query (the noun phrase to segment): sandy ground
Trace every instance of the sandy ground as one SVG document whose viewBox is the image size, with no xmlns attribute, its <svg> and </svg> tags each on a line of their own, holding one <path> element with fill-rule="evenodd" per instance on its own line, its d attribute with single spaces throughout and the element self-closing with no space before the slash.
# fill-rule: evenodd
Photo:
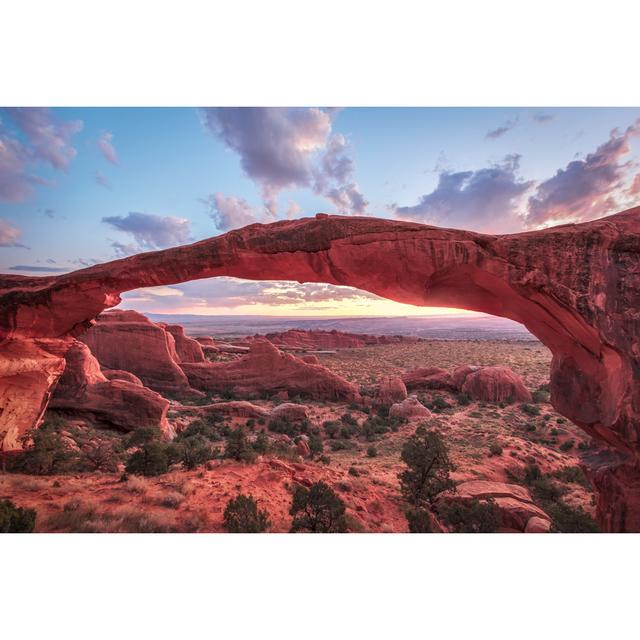
<svg viewBox="0 0 640 640">
<path fill-rule="evenodd" d="M 91 474 L 39 477 L 0 473 L 0 499 L 9 498 L 20 506 L 37 509 L 37 531 L 223 531 L 223 513 L 226 503 L 238 493 L 251 493 L 269 513 L 272 531 L 288 531 L 290 523 L 291 490 L 297 484 L 308 485 L 320 479 L 330 484 L 346 503 L 350 531 L 359 532 L 407 531 L 397 477 L 404 467 L 399 457 L 404 440 L 414 432 L 417 423 L 410 423 L 374 442 L 378 456 L 367 457 L 368 441 L 352 439 L 353 449 L 331 452 L 326 439 L 325 450 L 329 464 L 288 456 L 284 459 L 265 455 L 252 464 L 216 460 L 195 471 L 176 470 L 156 478 L 133 478 L 121 483 L 119 474 Z M 467 406 L 458 405 L 455 395 L 440 391 L 421 394 L 426 403 L 438 396 L 452 406 L 434 415 L 449 446 L 451 456 L 457 468 L 453 475 L 456 480 L 479 479 L 517 483 L 526 464 L 535 462 L 546 473 L 578 465 L 582 446 L 588 446 L 586 435 L 555 412 L 548 403 L 539 403 L 540 415 L 530 416 L 517 404 L 504 407 L 475 402 Z M 420 366 L 439 366 L 450 369 L 463 364 L 504 364 L 521 374 L 531 391 L 547 381 L 551 354 L 544 346 L 529 342 L 427 342 L 410 345 L 383 345 L 358 349 L 348 349 L 320 357 L 325 366 L 362 385 L 374 384 L 380 377 Z M 318 426 L 349 411 L 361 424 L 367 415 L 345 405 L 312 402 L 308 405 L 311 423 Z M 568 493 L 562 498 L 593 513 L 593 493 L 580 485 L 564 483 Z M 490 455 L 490 445 L 501 445 L 502 455 Z M 575 444 L 569 449 L 560 449 L 566 441 Z M 234 418 L 235 425 L 245 422 Z"/>
</svg>

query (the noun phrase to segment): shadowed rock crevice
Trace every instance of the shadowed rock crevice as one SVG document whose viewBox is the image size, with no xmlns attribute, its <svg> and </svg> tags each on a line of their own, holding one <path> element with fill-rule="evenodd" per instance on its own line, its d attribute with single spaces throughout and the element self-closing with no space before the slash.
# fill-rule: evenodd
<svg viewBox="0 0 640 640">
<path fill-rule="evenodd" d="M 33 388 L 29 396 L 20 398 L 20 386 L 7 383 L 21 350 L 40 350 L 43 361 L 48 352 L 62 358 L 70 338 L 85 331 L 101 311 L 119 303 L 122 291 L 218 276 L 230 276 L 258 280 L 292 280 L 352 286 L 400 302 L 418 305 L 458 307 L 505 317 L 522 323 L 552 351 L 551 398 L 554 407 L 595 438 L 615 448 L 624 458 L 625 472 L 616 475 L 616 494 L 625 496 L 625 516 L 608 518 L 618 528 L 640 528 L 640 498 L 635 490 L 621 491 L 620 484 L 636 487 L 640 433 L 640 317 L 637 312 L 640 295 L 640 209 L 635 209 L 581 225 L 566 225 L 529 233 L 493 236 L 374 218 L 327 216 L 251 226 L 187 246 L 142 254 L 56 277 L 0 276 L 0 395 L 4 411 L 0 417 L 0 431 L 24 432 L 38 418 L 39 410 L 25 411 L 17 424 L 17 412 L 6 412 L 6 405 L 37 404 Z M 46 376 L 38 387 L 43 403 L 60 372 Z M 599 468 L 600 488 L 614 485 L 601 480 L 606 472 Z M 5 438 L 5 448 L 16 440 Z M 50 346 L 37 345 L 43 338 Z"/>
</svg>

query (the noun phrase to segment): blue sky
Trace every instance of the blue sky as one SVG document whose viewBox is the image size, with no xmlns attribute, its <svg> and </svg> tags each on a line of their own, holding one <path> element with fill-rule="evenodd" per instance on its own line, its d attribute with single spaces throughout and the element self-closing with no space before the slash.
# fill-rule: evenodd
<svg viewBox="0 0 640 640">
<path fill-rule="evenodd" d="M 0 271 L 36 275 L 61 272 L 140 251 L 195 241 L 250 222 L 312 215 L 319 211 L 398 218 L 494 233 L 505 233 L 594 218 L 640 203 L 640 109 L 380 108 L 323 109 L 59 108 L 55 109 L 4 109 L 0 111 Z M 286 283 L 247 283 L 226 278 L 128 294 L 125 306 L 159 312 L 307 314 L 318 315 L 422 313 L 426 310 L 393 303 L 344 288 Z"/>
</svg>

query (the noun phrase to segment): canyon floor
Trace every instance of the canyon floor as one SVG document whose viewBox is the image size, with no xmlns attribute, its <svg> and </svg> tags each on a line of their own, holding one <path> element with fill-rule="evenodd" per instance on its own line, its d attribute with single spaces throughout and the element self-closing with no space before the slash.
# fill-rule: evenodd
<svg viewBox="0 0 640 640">
<path fill-rule="evenodd" d="M 324 458 L 309 461 L 287 451 L 258 456 L 252 463 L 213 459 L 194 471 L 178 469 L 157 477 L 130 476 L 123 481 L 122 472 L 43 476 L 0 473 L 0 499 L 10 499 L 17 505 L 37 510 L 36 532 L 86 532 L 222 532 L 224 506 L 238 493 L 252 494 L 269 514 L 272 532 L 286 532 L 291 524 L 290 507 L 293 487 L 325 480 L 346 503 L 348 528 L 352 532 L 407 532 L 406 503 L 401 499 L 397 474 L 405 468 L 400 458 L 401 447 L 419 423 L 412 421 L 371 441 L 350 437 L 345 448 L 338 448 L 323 432 Z M 442 390 L 416 392 L 420 400 L 433 411 L 432 419 L 445 439 L 456 469 L 451 476 L 457 481 L 480 480 L 525 485 L 525 469 L 536 464 L 562 496 L 562 501 L 594 515 L 594 494 L 579 470 L 580 458 L 591 446 L 586 434 L 555 412 L 544 398 L 534 403 L 508 403 L 461 402 L 458 394 Z M 532 392 L 548 382 L 551 354 L 543 345 L 532 341 L 433 341 L 337 349 L 333 352 L 316 354 L 322 364 L 365 390 L 382 378 L 418 367 L 436 366 L 451 370 L 460 365 L 506 365 L 522 376 L 526 387 Z M 350 414 L 360 425 L 369 416 L 352 404 L 305 400 L 312 427 Z M 247 418 L 227 417 L 226 424 L 232 429 L 247 423 Z M 278 404 L 277 400 L 251 400 L 255 404 L 270 410 Z M 265 429 L 251 420 L 248 432 Z M 170 407 L 169 417 L 177 415 Z"/>
</svg>

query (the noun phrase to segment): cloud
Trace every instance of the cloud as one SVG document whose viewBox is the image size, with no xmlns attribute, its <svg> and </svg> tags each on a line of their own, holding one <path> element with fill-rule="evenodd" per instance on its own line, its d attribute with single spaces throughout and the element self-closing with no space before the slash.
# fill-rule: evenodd
<svg viewBox="0 0 640 640">
<path fill-rule="evenodd" d="M 115 241 L 110 244 L 114 250 L 116 258 L 122 258 L 130 256 L 140 252 L 142 248 L 132 243 L 128 243 L 126 244 Z"/>
<path fill-rule="evenodd" d="M 332 304 L 348 301 L 356 303 L 379 298 L 373 294 L 352 288 L 326 284 L 312 283 L 303 284 L 286 281 L 249 281 L 227 277 L 218 277 L 206 280 L 193 281 L 165 288 L 171 291 L 137 290 L 123 295 L 123 299 L 131 303 L 150 303 L 150 309 L 159 309 L 160 305 L 166 310 L 180 308 L 195 308 L 210 309 L 260 305 L 304 307 L 311 303 L 317 308 L 317 304 L 326 303 L 330 309 Z"/>
<path fill-rule="evenodd" d="M 77 153 L 70 140 L 83 127 L 80 121 L 57 121 L 50 110 L 42 108 L 4 108 L 3 113 L 7 114 L 16 125 L 23 137 L 23 141 L 13 134 L 0 122 L 0 200 L 12 202 L 22 202 L 32 194 L 35 185 L 50 183 L 30 172 L 31 165 L 41 162 L 47 163 L 57 170 L 66 170 Z"/>
<path fill-rule="evenodd" d="M 519 155 L 506 156 L 502 163 L 474 171 L 453 172 L 441 171 L 436 189 L 422 197 L 417 205 L 400 207 L 393 205 L 392 209 L 399 218 L 458 228 L 472 229 L 484 232 L 506 232 L 519 230 L 522 223 L 520 205 L 524 195 L 534 183 L 521 180 L 516 174 L 519 167 Z"/>
<path fill-rule="evenodd" d="M 9 267 L 9 270 L 13 271 L 30 272 L 59 273 L 70 271 L 66 268 L 58 268 L 42 266 L 30 265 L 16 265 Z"/>
<path fill-rule="evenodd" d="M 39 160 L 49 163 L 54 169 L 61 170 L 67 169 L 77 152 L 71 144 L 72 136 L 82 130 L 83 125 L 82 121 L 60 121 L 55 119 L 52 112 L 46 108 L 6 108 L 5 110 L 25 135 L 31 148 L 32 155 Z"/>
<path fill-rule="evenodd" d="M 640 195 L 640 173 L 635 176 L 635 177 L 632 183 L 627 191 L 627 195 L 634 197 Z"/>
<path fill-rule="evenodd" d="M 537 114 L 533 114 L 532 118 L 536 123 L 541 124 L 546 124 L 550 122 L 554 119 L 554 116 L 550 114 L 540 113 L 535 113 Z"/>
<path fill-rule="evenodd" d="M 20 237 L 21 233 L 20 229 L 16 228 L 7 221 L 0 218 L 0 247 L 13 247 L 28 248 L 18 242 L 18 238 Z"/>
<path fill-rule="evenodd" d="M 516 118 L 514 119 L 508 120 L 502 125 L 488 132 L 485 137 L 488 139 L 496 139 L 502 136 L 512 129 L 517 125 L 518 119 Z"/>
<path fill-rule="evenodd" d="M 631 138 L 640 134 L 640 119 L 621 133 L 617 128 L 611 132 L 609 140 L 602 144 L 593 152 L 588 154 L 585 159 L 569 162 L 564 169 L 559 169 L 554 176 L 540 183 L 529 200 L 526 221 L 529 226 L 537 226 L 560 221 L 582 221 L 600 217 L 618 207 L 617 192 L 621 187 L 631 162 L 621 162 L 622 158 L 630 152 L 629 142 Z"/>
<path fill-rule="evenodd" d="M 97 142 L 99 149 L 106 160 L 112 164 L 117 165 L 118 163 L 118 158 L 117 153 L 112 143 L 113 138 L 113 134 L 109 132 L 105 132 L 100 135 Z"/>
<path fill-rule="evenodd" d="M 97 184 L 109 190 L 112 190 L 112 186 L 110 182 L 107 177 L 98 170 L 96 170 L 94 176 L 96 184 Z"/>
<path fill-rule="evenodd" d="M 319 164 L 314 173 L 315 180 L 314 191 L 328 198 L 334 205 L 339 213 L 350 213 L 358 215 L 364 214 L 369 203 L 352 180 L 354 166 L 351 158 L 348 154 L 349 147 L 346 138 L 341 134 L 336 134 L 330 140 Z"/>
<path fill-rule="evenodd" d="M 315 192 L 326 197 L 349 213 L 354 212 L 346 208 L 353 206 L 361 207 L 356 213 L 361 213 L 367 204 L 351 177 L 353 172 L 353 162 L 346 153 L 347 143 L 341 134 L 332 135 L 332 118 L 336 115 L 334 110 L 314 108 L 207 108 L 202 110 L 204 123 L 208 130 L 239 155 L 242 167 L 247 175 L 261 187 L 263 201 L 268 212 L 273 216 L 277 216 L 277 197 L 280 192 L 287 189 L 310 188 Z M 336 193 L 349 193 L 349 196 L 336 197 Z"/>
<path fill-rule="evenodd" d="M 190 235 L 190 228 L 188 219 L 135 212 L 131 212 L 124 216 L 115 216 L 103 217 L 102 221 L 116 229 L 132 235 L 141 247 L 147 249 L 163 248 L 188 242 Z"/>
<path fill-rule="evenodd" d="M 204 202 L 209 207 L 210 211 L 209 215 L 214 221 L 217 228 L 222 231 L 243 227 L 256 222 L 261 216 L 249 204 L 246 200 L 230 196 L 228 197 L 220 193 L 214 193 L 207 198 Z"/>
</svg>

